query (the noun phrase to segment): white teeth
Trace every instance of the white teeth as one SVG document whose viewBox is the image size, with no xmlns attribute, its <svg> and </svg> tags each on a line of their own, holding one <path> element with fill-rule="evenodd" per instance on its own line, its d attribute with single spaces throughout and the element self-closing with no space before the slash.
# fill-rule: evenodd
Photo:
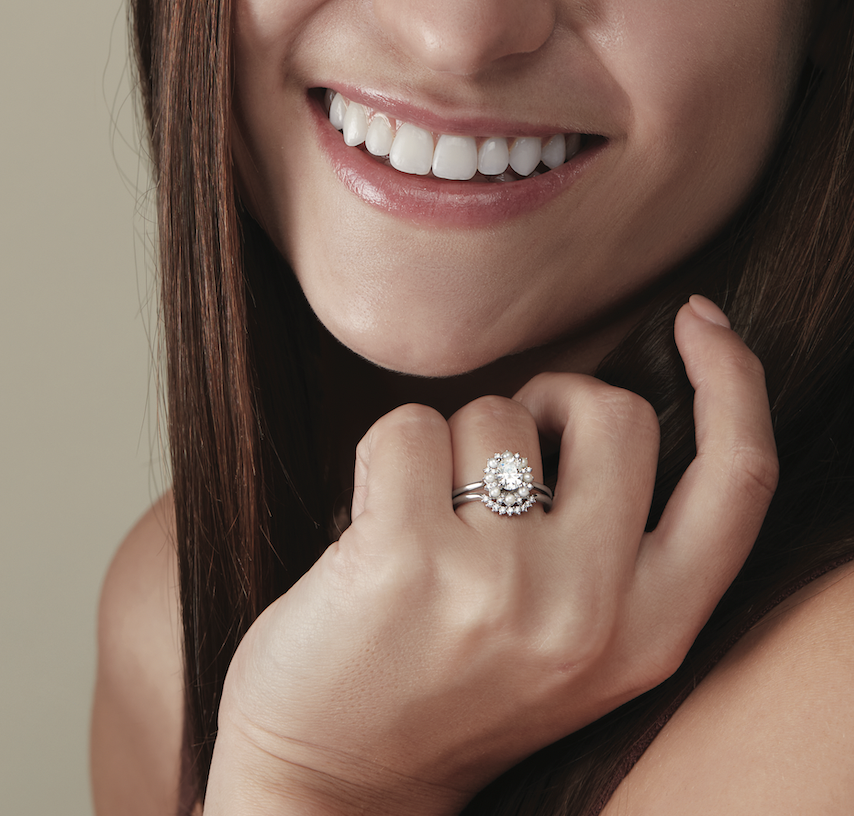
<svg viewBox="0 0 854 816">
<path fill-rule="evenodd" d="M 433 154 L 432 169 L 434 176 L 444 179 L 453 180 L 468 180 L 474 176 L 478 168 L 478 153 L 474 137 L 453 136 L 444 134 L 439 137 Z"/>
<path fill-rule="evenodd" d="M 431 170 L 434 148 L 433 138 L 431 133 L 408 123 L 399 124 L 389 155 L 389 159 L 392 166 L 399 171 L 410 174 L 425 175 L 429 174 Z"/>
<path fill-rule="evenodd" d="M 541 140 L 537 137 L 520 137 L 515 140 L 510 150 L 510 165 L 512 169 L 522 176 L 526 176 L 533 172 L 541 160 Z"/>
<path fill-rule="evenodd" d="M 342 130 L 344 125 L 344 119 L 347 109 L 347 100 L 340 93 L 336 93 L 333 98 L 330 105 L 329 116 L 330 123 L 338 130 Z"/>
<path fill-rule="evenodd" d="M 368 128 L 365 142 L 367 150 L 373 155 L 378 156 L 387 156 L 390 152 L 394 137 L 394 134 L 388 121 L 383 115 L 375 114 Z"/>
<path fill-rule="evenodd" d="M 501 137 L 490 137 L 483 142 L 478 152 L 478 170 L 484 175 L 490 176 L 502 174 L 509 164 L 509 151 L 506 139 Z"/>
<path fill-rule="evenodd" d="M 553 169 L 563 164 L 566 159 L 566 138 L 562 135 L 554 135 L 542 148 L 541 161 L 550 168 Z"/>
<path fill-rule="evenodd" d="M 363 143 L 367 134 L 368 128 L 367 120 L 364 107 L 360 104 L 351 102 L 347 109 L 344 119 L 343 126 L 343 134 L 345 143 L 350 146 L 357 146 Z"/>
<path fill-rule="evenodd" d="M 412 124 L 390 120 L 386 115 L 346 99 L 341 93 L 326 89 L 323 99 L 331 124 L 342 133 L 347 146 L 356 147 L 364 143 L 368 153 L 378 157 L 388 157 L 392 167 L 404 173 L 423 175 L 433 174 L 437 178 L 456 180 L 471 180 L 478 172 L 492 181 L 504 180 L 508 165 L 519 176 L 537 176 L 536 168 L 542 163 L 553 170 L 576 155 L 582 147 L 581 133 L 558 134 L 545 141 L 538 137 L 517 137 L 511 140 L 503 137 L 487 137 L 477 146 L 479 138 L 444 134 L 433 134 Z"/>
</svg>

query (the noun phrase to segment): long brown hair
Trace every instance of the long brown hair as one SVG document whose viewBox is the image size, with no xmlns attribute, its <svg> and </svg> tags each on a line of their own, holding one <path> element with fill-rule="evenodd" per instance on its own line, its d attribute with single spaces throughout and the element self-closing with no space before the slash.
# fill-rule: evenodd
<svg viewBox="0 0 854 816">
<path fill-rule="evenodd" d="M 328 543 L 327 522 L 331 509 L 322 503 L 329 459 L 312 422 L 321 396 L 314 375 L 314 319 L 288 267 L 264 233 L 242 209 L 234 188 L 230 142 L 231 92 L 231 1 L 132 0 L 132 34 L 157 188 L 162 315 L 167 351 L 168 415 L 184 629 L 187 758 L 181 774 L 202 801 L 209 771 L 223 679 L 239 640 L 260 612 L 306 571 Z M 650 738 L 663 714 L 688 692 L 705 665 L 781 592 L 821 568 L 854 554 L 850 538 L 854 517 L 854 144 L 854 3 L 847 2 L 836 55 L 821 71 L 809 64 L 779 148 L 756 195 L 719 239 L 686 265 L 711 272 L 685 276 L 691 287 L 717 298 L 737 330 L 765 364 L 781 464 L 781 483 L 754 551 L 680 669 L 669 681 L 596 723 L 527 759 L 472 800 L 466 813 L 582 814 L 604 802 L 638 744 Z M 655 309 L 602 364 L 598 376 L 641 393 L 655 405 L 663 429 L 652 524 L 694 452 L 690 389 L 672 339 L 673 315 L 687 293 L 682 290 Z"/>
</svg>

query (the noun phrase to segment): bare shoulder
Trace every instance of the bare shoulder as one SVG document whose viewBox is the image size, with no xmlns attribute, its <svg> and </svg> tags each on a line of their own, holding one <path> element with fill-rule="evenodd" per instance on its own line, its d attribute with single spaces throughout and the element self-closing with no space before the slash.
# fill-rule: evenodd
<svg viewBox="0 0 854 816">
<path fill-rule="evenodd" d="M 172 497 L 168 492 L 140 519 L 115 554 L 103 584 L 98 617 L 98 668 L 92 724 L 91 765 L 96 814 L 152 816 L 176 813 L 183 710 L 182 671 Z"/>
<path fill-rule="evenodd" d="M 832 572 L 799 591 L 751 630 L 688 698 L 620 786 L 603 814 L 636 816 L 698 813 L 737 816 L 793 815 L 830 816 L 850 814 L 854 795 L 854 563 Z"/>
</svg>

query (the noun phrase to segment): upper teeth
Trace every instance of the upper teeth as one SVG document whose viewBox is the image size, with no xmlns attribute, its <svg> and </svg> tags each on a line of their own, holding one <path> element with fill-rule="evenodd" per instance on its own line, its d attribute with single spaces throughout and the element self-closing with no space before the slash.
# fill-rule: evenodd
<svg viewBox="0 0 854 816">
<path fill-rule="evenodd" d="M 327 90 L 325 100 L 330 121 L 335 128 L 342 131 L 345 143 L 351 146 L 364 144 L 368 152 L 379 157 L 388 157 L 390 164 L 401 172 L 420 175 L 432 174 L 441 179 L 469 180 L 478 172 L 486 176 L 500 176 L 509 167 L 521 176 L 528 176 L 542 163 L 551 169 L 559 166 L 577 153 L 581 144 L 581 133 L 557 134 L 546 139 L 530 136 L 512 138 L 498 137 L 476 137 L 432 133 L 412 124 L 395 120 L 362 104 L 349 101 L 340 93 Z"/>
</svg>

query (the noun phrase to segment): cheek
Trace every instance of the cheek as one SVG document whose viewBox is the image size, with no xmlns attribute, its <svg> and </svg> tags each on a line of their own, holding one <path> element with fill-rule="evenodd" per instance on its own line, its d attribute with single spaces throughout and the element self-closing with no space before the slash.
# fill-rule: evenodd
<svg viewBox="0 0 854 816">
<path fill-rule="evenodd" d="M 296 40 L 301 31 L 303 21 L 309 18 L 323 4 L 323 0 L 236 0 L 234 18 L 236 42 L 239 56 L 242 45 L 244 54 L 250 49 L 280 49 Z"/>
<path fill-rule="evenodd" d="M 654 0 L 644 3 L 612 2 L 603 5 L 603 15 L 594 31 L 605 67 L 615 76 L 632 103 L 632 132 L 636 145 L 663 162 L 696 161 L 711 176 L 719 163 L 736 164 L 726 176 L 738 176 L 737 168 L 755 166 L 772 144 L 797 74 L 802 45 L 796 32 L 803 21 L 798 12 L 799 4 L 790 0 L 758 0 L 711 2 L 695 0 Z"/>
<path fill-rule="evenodd" d="M 618 212 L 635 258 L 639 253 L 660 265 L 691 251 L 720 228 L 750 193 L 772 151 L 804 58 L 805 5 L 789 0 L 751 0 L 710 3 L 698 0 L 650 0 L 644 3 L 604 0 L 601 17 L 591 24 L 590 33 L 603 63 L 631 101 L 631 118 L 615 178 L 628 179 Z"/>
</svg>

